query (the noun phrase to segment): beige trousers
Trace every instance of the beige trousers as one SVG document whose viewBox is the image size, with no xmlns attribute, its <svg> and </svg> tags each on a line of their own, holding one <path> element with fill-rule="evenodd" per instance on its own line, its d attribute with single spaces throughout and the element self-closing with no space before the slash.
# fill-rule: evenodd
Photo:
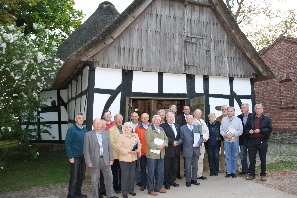
<svg viewBox="0 0 297 198">
<path fill-rule="evenodd" d="M 201 155 L 199 157 L 198 161 L 198 165 L 197 176 L 200 177 L 202 176 L 204 163 L 203 162 L 205 153 L 205 149 L 204 142 L 200 148 L 200 151 Z"/>
</svg>

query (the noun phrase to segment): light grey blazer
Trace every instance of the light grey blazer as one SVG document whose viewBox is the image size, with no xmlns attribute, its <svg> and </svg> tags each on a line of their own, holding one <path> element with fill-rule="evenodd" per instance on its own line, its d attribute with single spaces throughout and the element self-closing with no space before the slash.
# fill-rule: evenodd
<svg viewBox="0 0 297 198">
<path fill-rule="evenodd" d="M 100 150 L 98 141 L 95 130 L 93 130 L 86 133 L 84 139 L 84 156 L 86 164 L 92 164 L 94 168 L 99 166 L 99 160 Z M 105 165 L 108 166 L 110 165 L 110 161 L 114 161 L 113 153 L 110 141 L 109 133 L 105 130 L 101 130 L 102 137 L 103 151 L 103 156 Z"/>
<path fill-rule="evenodd" d="M 194 151 L 198 157 L 199 155 L 200 157 L 200 147 L 202 144 L 203 140 L 203 136 L 199 129 L 198 125 L 192 125 L 193 127 L 193 131 L 190 130 L 187 125 L 183 125 L 180 129 L 180 138 L 178 141 L 178 145 L 183 144 L 183 151 L 184 157 L 192 157 L 193 153 Z M 192 133 L 200 133 L 200 138 L 198 142 L 195 143 L 198 143 L 199 147 L 193 147 L 194 141 L 194 134 Z"/>
</svg>

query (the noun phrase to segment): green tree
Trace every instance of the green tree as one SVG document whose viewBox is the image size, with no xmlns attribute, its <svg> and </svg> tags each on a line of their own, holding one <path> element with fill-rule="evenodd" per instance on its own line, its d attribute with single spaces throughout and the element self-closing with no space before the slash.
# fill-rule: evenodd
<svg viewBox="0 0 297 198">
<path fill-rule="evenodd" d="M 272 9 L 272 3 L 277 2 L 274 0 L 257 1 L 249 0 L 224 0 L 229 10 L 231 11 L 234 18 L 237 22 L 242 30 L 246 35 L 256 49 L 259 50 L 271 44 L 280 36 L 297 37 L 297 19 L 296 17 L 297 11 L 293 9 L 284 10 L 276 9 Z M 279 1 L 280 5 L 286 1 Z M 261 19 L 261 21 L 258 20 Z"/>
<path fill-rule="evenodd" d="M 81 10 L 77 10 L 73 8 L 74 4 L 74 0 L 0 0 L 0 25 L 12 24 L 15 23 L 19 27 L 25 26 L 24 30 L 25 34 L 30 33 L 36 33 L 33 31 L 37 31 L 33 28 L 33 23 L 43 24 L 47 29 L 51 31 L 50 38 L 55 40 L 57 43 L 61 43 L 73 30 L 80 26 L 83 18 L 83 14 Z"/>
<path fill-rule="evenodd" d="M 49 39 L 49 32 L 44 26 L 33 24 L 35 34 L 23 34 L 24 29 L 16 27 L 15 25 L 4 26 L 0 26 L 0 71 L 1 75 L 0 84 L 0 127 L 0 140 L 7 139 L 18 139 L 23 147 L 31 153 L 33 157 L 37 157 L 36 152 L 32 152 L 30 145 L 30 140 L 38 139 L 40 132 L 46 132 L 46 128 L 38 128 L 38 117 L 37 113 L 43 106 L 43 101 L 39 95 L 40 91 L 47 89 L 51 86 L 49 80 L 54 79 L 58 70 L 63 63 L 60 59 L 56 59 L 57 47 L 56 43 Z M 26 127 L 22 124 L 27 123 Z"/>
</svg>

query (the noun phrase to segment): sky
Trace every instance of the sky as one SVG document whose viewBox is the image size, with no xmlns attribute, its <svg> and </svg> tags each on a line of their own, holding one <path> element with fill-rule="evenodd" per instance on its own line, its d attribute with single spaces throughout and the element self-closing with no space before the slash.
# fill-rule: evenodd
<svg viewBox="0 0 297 198">
<path fill-rule="evenodd" d="M 106 0 L 75 0 L 75 9 L 78 9 L 83 11 L 86 16 L 85 17 L 83 21 L 84 21 L 96 10 L 100 3 L 104 2 Z M 285 9 L 283 10 L 289 9 L 293 9 L 297 10 L 297 5 L 296 0 L 267 0 L 272 2 L 272 9 Z M 126 9 L 133 1 L 134 0 L 107 0 L 110 2 L 115 6 L 119 13 L 120 13 Z M 254 0 L 247 0 L 250 1 L 256 1 Z"/>
</svg>

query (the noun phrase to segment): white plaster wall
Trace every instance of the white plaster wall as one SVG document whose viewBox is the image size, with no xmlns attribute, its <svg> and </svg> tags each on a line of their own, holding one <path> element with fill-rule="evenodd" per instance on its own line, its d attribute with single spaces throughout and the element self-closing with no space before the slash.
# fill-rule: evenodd
<svg viewBox="0 0 297 198">
<path fill-rule="evenodd" d="M 40 120 L 41 122 L 50 121 L 58 121 L 58 112 L 48 112 L 46 113 L 40 113 Z"/>
<path fill-rule="evenodd" d="M 88 86 L 88 82 L 89 70 L 89 66 L 88 66 L 83 69 L 82 80 L 82 91 L 86 90 Z"/>
<path fill-rule="evenodd" d="M 212 94 L 217 94 L 230 95 L 230 90 L 229 79 L 228 77 L 210 76 L 209 79 L 209 93 Z"/>
<path fill-rule="evenodd" d="M 82 83 L 81 85 L 82 81 L 82 76 L 80 76 L 82 75 L 78 76 L 77 85 L 77 91 L 79 94 L 82 90 Z"/>
<path fill-rule="evenodd" d="M 221 111 L 218 111 L 214 108 L 217 106 L 228 105 L 229 107 L 229 99 L 220 98 L 216 98 L 210 97 L 209 99 L 210 109 L 210 113 L 215 113 L 217 117 L 221 115 L 222 114 Z M 207 114 L 206 116 L 208 116 Z"/>
<path fill-rule="evenodd" d="M 107 101 L 110 97 L 110 95 L 108 94 L 101 94 L 95 93 L 94 96 L 93 114 L 93 118 L 101 118 L 102 113 L 104 109 L 104 107 Z M 121 94 L 119 94 L 116 98 L 112 104 L 109 109 L 112 115 L 112 120 L 114 120 L 113 117 L 115 114 L 119 113 L 120 109 L 120 104 Z"/>
<path fill-rule="evenodd" d="M 74 100 L 72 101 L 68 104 L 68 119 L 72 120 L 73 119 L 75 118 L 74 112 L 75 110 L 75 101 Z"/>
<path fill-rule="evenodd" d="M 68 93 L 68 100 L 67 101 L 72 97 L 71 92 L 72 85 L 70 84 L 69 83 L 67 91 Z"/>
<path fill-rule="evenodd" d="M 178 74 L 164 73 L 163 76 L 163 92 L 166 93 L 187 93 L 186 80 L 186 75 L 184 74 Z"/>
<path fill-rule="evenodd" d="M 76 87 L 77 89 L 76 85 L 77 87 L 77 82 L 73 80 L 72 81 L 71 85 L 72 84 L 71 90 L 72 88 L 72 97 L 74 97 L 78 94 L 77 93 Z"/>
<path fill-rule="evenodd" d="M 101 68 L 97 67 L 96 66 L 95 75 L 95 88 L 108 89 L 116 89 L 122 82 L 122 70 L 118 69 Z"/>
<path fill-rule="evenodd" d="M 135 71 L 134 70 L 133 75 L 132 92 L 136 92 L 153 93 L 158 93 L 158 73 L 156 72 L 147 72 Z"/>
<path fill-rule="evenodd" d="M 65 140 L 66 134 L 69 127 L 68 128 L 68 124 L 63 124 L 62 126 L 61 124 L 61 129 L 62 135 L 61 133 L 62 137 L 62 140 Z"/>
<path fill-rule="evenodd" d="M 238 95 L 251 95 L 251 90 L 250 79 L 248 78 L 234 78 L 233 84 L 233 88 L 234 92 Z"/>
<path fill-rule="evenodd" d="M 83 95 L 81 99 L 81 108 L 82 106 L 81 111 L 84 115 L 85 114 L 87 110 L 87 106 L 86 95 Z"/>
<path fill-rule="evenodd" d="M 75 104 L 75 110 L 74 114 L 76 115 L 81 112 L 81 98 L 77 98 Z"/>
<path fill-rule="evenodd" d="M 52 134 L 50 135 L 46 133 L 41 133 L 41 136 L 42 140 L 54 140 L 59 140 L 58 128 L 58 124 L 54 124 L 50 126 L 53 128 L 44 128 L 47 130 Z M 55 138 L 53 139 L 53 135 Z"/>
<path fill-rule="evenodd" d="M 63 99 L 66 104 L 68 100 L 67 93 L 68 95 L 67 90 L 67 89 L 62 89 L 64 90 L 60 90 L 60 95 L 62 99 Z"/>
<path fill-rule="evenodd" d="M 44 91 L 40 93 L 41 98 L 46 99 L 46 101 L 42 104 L 46 104 L 47 106 L 51 106 L 51 101 L 54 100 L 57 102 L 57 91 L 55 90 L 51 91 Z"/>
<path fill-rule="evenodd" d="M 201 75 L 195 75 L 195 92 L 198 93 L 204 93 L 203 82 L 203 76 Z"/>
</svg>

